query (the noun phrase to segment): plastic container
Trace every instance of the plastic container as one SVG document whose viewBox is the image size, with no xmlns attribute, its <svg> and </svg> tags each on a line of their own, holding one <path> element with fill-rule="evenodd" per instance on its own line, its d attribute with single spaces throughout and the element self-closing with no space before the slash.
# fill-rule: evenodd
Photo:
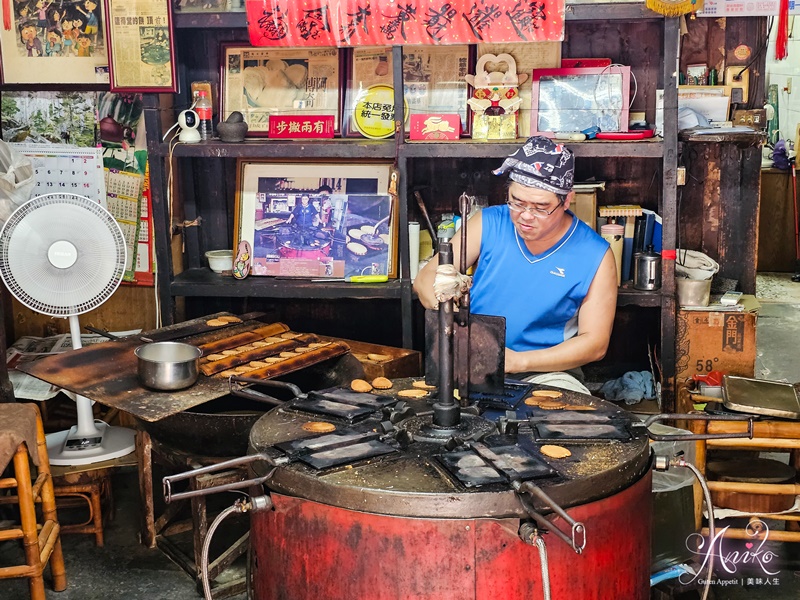
<svg viewBox="0 0 800 600">
<path fill-rule="evenodd" d="M 677 294 L 678 302 L 680 306 L 708 306 L 710 299 L 711 279 L 699 280 L 683 278 L 676 278 Z"/>
<path fill-rule="evenodd" d="M 215 250 L 204 253 L 209 263 L 211 270 L 217 273 L 221 273 L 232 270 L 233 258 L 233 250 Z"/>
<path fill-rule="evenodd" d="M 207 140 L 213 138 L 212 107 L 211 102 L 205 90 L 200 90 L 197 102 L 194 107 L 195 112 L 198 114 L 199 120 L 198 130 L 201 140 Z"/>
<path fill-rule="evenodd" d="M 606 224 L 601 227 L 601 236 L 609 243 L 614 256 L 617 270 L 617 279 L 618 287 L 621 283 L 624 227 L 618 224 Z"/>
</svg>

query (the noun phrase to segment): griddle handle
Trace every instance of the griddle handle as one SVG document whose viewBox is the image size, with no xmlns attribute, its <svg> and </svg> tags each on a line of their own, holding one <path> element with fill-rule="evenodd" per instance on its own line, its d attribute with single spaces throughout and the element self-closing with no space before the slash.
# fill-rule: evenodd
<svg viewBox="0 0 800 600">
<path fill-rule="evenodd" d="M 286 382 L 233 375 L 229 379 L 229 389 L 231 394 L 275 406 L 284 404 L 284 401 L 278 399 L 249 388 L 248 385 L 253 384 L 264 386 L 291 392 L 295 398 L 302 396 L 303 394 L 302 390 L 294 384 Z"/>
<path fill-rule="evenodd" d="M 554 533 L 563 541 L 572 547 L 577 554 L 581 554 L 586 545 L 586 529 L 584 523 L 576 521 L 561 507 L 540 488 L 530 481 L 522 483 L 518 481 L 513 481 L 512 486 L 518 494 L 527 493 L 540 499 L 554 512 L 572 527 L 569 535 L 559 529 L 550 521 L 531 507 L 526 505 L 525 501 L 521 498 L 527 513 L 543 528 Z"/>
<path fill-rule="evenodd" d="M 754 421 L 760 417 L 753 415 L 715 415 L 700 413 L 691 413 L 687 414 L 677 413 L 668 413 L 650 416 L 644 422 L 649 438 L 654 441 L 694 441 L 716 439 L 725 439 L 742 438 L 753 439 L 754 433 Z M 667 420 L 692 420 L 715 421 L 748 421 L 748 432 L 736 433 L 704 434 L 655 434 L 648 429 L 651 424 Z"/>
<path fill-rule="evenodd" d="M 240 485 L 244 482 L 239 482 L 231 485 L 240 486 L 236 488 L 224 486 L 202 490 L 194 490 L 190 492 L 185 492 L 177 494 L 172 493 L 172 483 L 192 478 L 200 475 L 212 473 L 247 464 L 258 461 L 263 461 L 273 466 L 277 466 L 277 461 L 264 454 L 254 454 L 235 458 L 211 465 L 191 470 L 173 475 L 165 476 L 162 480 L 163 490 L 165 501 L 168 503 L 172 500 L 193 496 L 211 493 L 218 491 L 225 491 L 221 488 L 232 489 L 237 489 L 248 486 Z"/>
</svg>

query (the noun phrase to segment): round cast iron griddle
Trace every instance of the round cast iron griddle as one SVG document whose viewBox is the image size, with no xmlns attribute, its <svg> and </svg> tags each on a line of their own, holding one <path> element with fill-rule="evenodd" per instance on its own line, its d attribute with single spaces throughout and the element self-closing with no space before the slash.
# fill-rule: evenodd
<svg viewBox="0 0 800 600">
<path fill-rule="evenodd" d="M 440 518 L 521 517 L 525 514 L 513 489 L 506 483 L 467 488 L 446 470 L 436 455 L 446 452 L 440 443 L 413 442 L 405 448 L 393 453 L 342 466 L 317 471 L 300 461 L 278 468 L 266 485 L 276 492 L 348 509 L 389 515 Z M 531 432 L 523 427 L 519 436 L 532 451 L 558 472 L 555 477 L 536 479 L 535 483 L 563 507 L 567 508 L 607 497 L 628 487 L 641 478 L 649 466 L 649 443 L 646 430 L 637 418 L 611 404 L 587 395 L 564 391 L 561 400 L 573 404 L 592 405 L 598 410 L 582 412 L 565 410 L 539 411 L 521 402 L 517 409 L 517 418 L 524 419 L 536 412 L 536 418 L 555 420 L 561 415 L 585 414 L 595 418 L 602 415 L 626 423 L 632 435 L 628 441 L 568 442 L 535 442 Z M 378 411 L 368 418 L 353 425 L 338 419 L 277 407 L 257 421 L 250 432 L 250 452 L 261 452 L 275 457 L 283 455 L 274 445 L 317 435 L 303 430 L 302 425 L 314 421 L 323 421 L 357 432 L 381 432 L 382 412 Z M 538 448 L 545 443 L 556 443 L 569 449 L 573 455 L 565 459 L 551 459 L 538 453 Z M 400 398 L 418 414 L 430 411 L 433 398 L 414 399 Z M 392 390 L 373 390 L 373 394 L 395 396 L 398 390 L 412 388 L 412 379 L 395 380 Z M 494 441 L 499 445 L 512 445 L 515 441 L 514 436 L 496 436 L 484 442 Z M 254 463 L 256 472 L 263 475 L 271 467 L 266 463 Z M 534 499 L 535 508 L 549 513 L 549 508 Z M 553 389 L 543 386 L 533 386 L 534 389 Z M 552 417 L 539 414 L 545 412 L 552 413 Z"/>
</svg>

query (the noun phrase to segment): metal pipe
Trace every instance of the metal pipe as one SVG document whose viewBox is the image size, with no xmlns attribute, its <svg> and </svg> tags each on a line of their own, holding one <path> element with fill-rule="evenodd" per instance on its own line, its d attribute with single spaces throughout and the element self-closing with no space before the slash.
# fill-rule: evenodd
<svg viewBox="0 0 800 600">
<path fill-rule="evenodd" d="M 433 406 L 433 425 L 445 428 L 452 428 L 460 423 L 460 409 L 455 401 L 453 392 L 454 386 L 453 380 L 454 374 L 454 326 L 453 299 L 439 303 L 438 314 L 439 340 L 439 394 L 438 401 Z M 453 265 L 453 252 L 451 242 L 441 241 L 439 248 L 439 265 Z"/>
<path fill-rule="evenodd" d="M 467 406 L 469 402 L 470 392 L 471 356 L 470 345 L 470 295 L 468 291 L 460 298 L 457 316 L 457 322 L 460 327 L 466 328 L 466 342 L 459 347 L 465 355 L 459 358 L 459 369 L 464 371 L 458 373 L 459 381 L 459 393 L 462 407 Z M 460 242 L 460 266 L 459 270 L 462 275 L 466 275 L 467 269 L 467 245 L 468 241 L 467 232 L 467 220 L 471 205 L 471 198 L 463 192 L 459 198 L 459 210 L 461 218 Z"/>
<path fill-rule="evenodd" d="M 523 523 L 520 527 L 519 534 L 520 538 L 527 544 L 537 547 L 539 551 L 540 564 L 543 590 L 543 600 L 550 600 L 551 596 L 548 559 L 546 547 L 544 539 L 537 528 L 532 523 Z"/>
<path fill-rule="evenodd" d="M 238 503 L 226 508 L 214 519 L 207 532 L 204 539 L 201 552 L 201 578 L 205 600 L 213 600 L 212 591 L 210 586 L 208 568 L 208 559 L 210 544 L 216 530 L 223 521 L 229 516 L 234 513 L 241 513 Z"/>
<path fill-rule="evenodd" d="M 686 461 L 682 456 L 671 460 L 669 465 L 687 468 L 694 474 L 701 486 L 708 511 L 708 525 L 709 534 L 708 539 L 711 546 L 716 543 L 715 524 L 712 499 L 708 485 L 699 469 L 694 465 Z M 708 560 L 708 567 L 706 581 L 701 600 L 707 600 L 710 589 L 710 583 L 713 576 L 714 552 L 711 547 L 706 555 Z"/>
<path fill-rule="evenodd" d="M 213 595 L 210 587 L 208 558 L 212 538 L 216 530 L 223 521 L 229 516 L 234 513 L 256 512 L 272 508 L 273 504 L 269 496 L 262 495 L 250 498 L 246 503 L 238 500 L 231 506 L 223 510 L 213 521 L 205 535 L 201 551 L 201 561 L 200 568 L 205 600 L 213 600 Z"/>
</svg>

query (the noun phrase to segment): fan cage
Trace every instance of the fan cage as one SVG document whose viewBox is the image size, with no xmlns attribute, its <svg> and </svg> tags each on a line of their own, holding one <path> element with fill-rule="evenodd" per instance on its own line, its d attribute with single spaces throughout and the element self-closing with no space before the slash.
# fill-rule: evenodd
<svg viewBox="0 0 800 600">
<path fill-rule="evenodd" d="M 127 256 L 125 240 L 122 231 L 113 216 L 97 202 L 87 197 L 71 194 L 47 194 L 33 198 L 13 212 L 0 231 L 0 275 L 13 296 L 24 305 L 33 310 L 49 316 L 60 317 L 82 314 L 98 307 L 110 297 L 119 286 L 124 275 Z M 50 210 L 55 214 L 50 214 L 53 229 L 61 225 L 57 218 L 57 207 L 66 205 L 87 211 L 87 215 L 95 218 L 86 220 L 106 229 L 101 233 L 110 234 L 113 247 L 108 249 L 114 253 L 112 271 L 107 282 L 87 300 L 59 304 L 52 302 L 45 302 L 29 293 L 20 282 L 11 261 L 10 251 L 15 234 L 30 216 L 41 210 Z M 99 231 L 62 231 L 63 237 L 68 241 L 78 235 L 94 234 L 101 235 Z M 63 277 L 69 277 L 69 271 L 65 271 Z"/>
</svg>

